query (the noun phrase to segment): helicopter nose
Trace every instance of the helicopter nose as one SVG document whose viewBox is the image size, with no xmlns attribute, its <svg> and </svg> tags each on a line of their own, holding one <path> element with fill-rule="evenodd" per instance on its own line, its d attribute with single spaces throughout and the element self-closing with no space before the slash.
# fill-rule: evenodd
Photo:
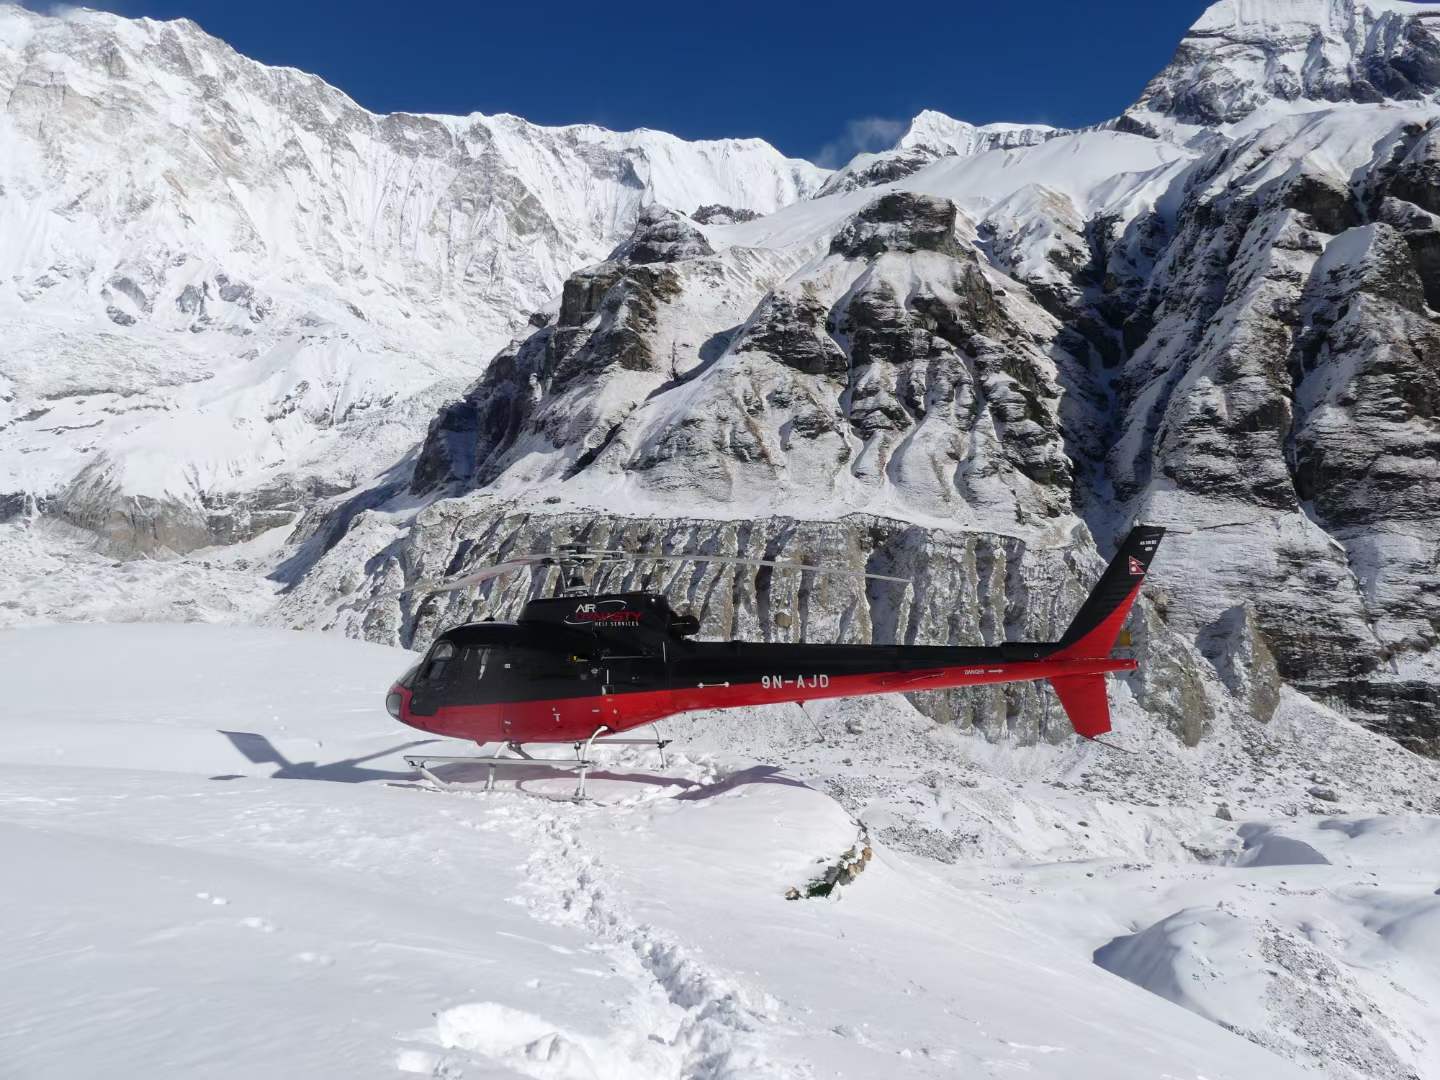
<svg viewBox="0 0 1440 1080">
<path fill-rule="evenodd" d="M 403 697 L 398 686 L 391 688 L 386 697 L 385 702 L 387 712 L 395 719 L 401 719 Z"/>
</svg>

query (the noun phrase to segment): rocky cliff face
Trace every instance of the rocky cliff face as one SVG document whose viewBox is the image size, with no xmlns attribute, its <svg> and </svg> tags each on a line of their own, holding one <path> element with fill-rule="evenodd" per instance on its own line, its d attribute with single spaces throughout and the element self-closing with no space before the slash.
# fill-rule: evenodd
<svg viewBox="0 0 1440 1080">
<path fill-rule="evenodd" d="M 1435 575 L 1440 555 L 1435 508 L 1440 480 L 1440 429 L 1434 405 L 1440 362 L 1431 257 L 1433 188 L 1409 178 L 1432 175 L 1434 109 L 1362 112 L 1340 110 L 1286 119 L 1207 153 L 1173 190 L 1173 215 L 1139 218 L 1120 236 L 1096 245 L 1096 260 L 1075 276 L 1105 283 L 1089 310 L 1123 347 L 1113 383 L 1117 405 L 1105 473 L 1119 502 L 1136 515 L 1193 525 L 1195 534 L 1176 537 L 1178 583 L 1187 600 L 1176 618 L 1186 633 L 1204 635 L 1241 603 L 1254 613 L 1256 627 L 1284 678 L 1424 752 L 1440 751 Z"/>
<path fill-rule="evenodd" d="M 1043 346 L 1055 330 L 1033 304 L 1006 296 L 959 233 L 955 204 L 933 196 L 895 192 L 875 198 L 846 221 L 817 260 L 767 292 L 755 270 L 757 252 L 734 247 L 717 256 L 699 233 L 675 214 L 649 214 L 612 260 L 577 273 L 565 284 L 558 316 L 513 351 L 501 354 L 466 398 L 441 414 L 420 456 L 413 491 L 427 495 L 441 482 L 462 488 L 572 482 L 578 492 L 618 482 L 647 502 L 679 489 L 715 508 L 779 506 L 803 493 L 812 516 L 830 504 L 861 506 L 879 497 L 908 501 L 921 515 L 1045 521 L 1066 512 L 1070 463 L 1060 447 L 1058 366 Z M 665 348 L 685 325 L 685 352 Z"/>
<path fill-rule="evenodd" d="M 1436 109 L 1426 61 L 1437 7 L 1217 3 L 1116 131 L 1037 135 L 1015 149 L 896 147 L 864 184 L 841 172 L 819 199 L 755 221 L 699 228 L 656 210 L 614 257 L 569 279 L 557 317 L 508 352 L 433 423 L 405 498 L 430 503 L 410 527 L 357 505 L 307 521 L 303 579 L 284 605 L 290 619 L 420 642 L 441 622 L 477 613 L 509 613 L 540 580 L 414 610 L 369 603 L 372 592 L 532 546 L 577 538 L 834 561 L 916 579 L 906 595 L 689 568 L 632 573 L 698 609 L 709 633 L 947 642 L 1050 636 L 1065 622 L 1110 539 L 1137 518 L 1171 526 L 1155 595 L 1131 628 L 1146 665 L 1130 687 L 1145 709 L 1193 743 L 1225 709 L 1268 720 L 1287 682 L 1424 753 L 1440 753 L 1440 591 L 1440 470 Z M 1025 740 L 1054 734 L 1043 705 L 1024 689 L 930 700 L 931 715 Z M 792 632 L 771 618 L 780 609 L 804 615 Z M 1296 50 L 1312 59 L 1287 81 Z"/>
<path fill-rule="evenodd" d="M 188 21 L 152 22 L 77 10 L 60 18 L 0 7 L 0 226 L 0 322 L 8 337 L 0 371 L 0 505 L 35 505 L 105 535 L 120 552 L 176 550 L 246 538 L 325 496 L 365 482 L 408 450 L 427 417 L 554 295 L 571 270 L 600 258 L 628 233 L 642 207 L 658 201 L 689 211 L 706 204 L 764 213 L 811 193 L 827 174 L 753 139 L 692 143 L 658 132 L 617 133 L 585 125 L 545 129 L 516 117 L 375 115 L 315 77 L 250 61 Z"/>
<path fill-rule="evenodd" d="M 1053 346 L 1061 328 L 1019 286 L 981 261 L 972 227 L 948 198 L 895 190 L 871 199 L 837 225 L 824 249 L 780 284 L 764 290 L 754 248 L 714 247 L 676 215 L 651 211 L 611 260 L 569 278 L 556 319 L 495 361 L 466 396 L 436 417 L 405 498 L 434 500 L 408 527 L 353 503 L 340 516 L 317 514 L 301 529 L 310 538 L 284 618 L 417 645 L 458 618 L 511 615 L 545 580 L 504 583 L 482 596 L 456 596 L 403 608 L 367 599 L 422 574 L 444 575 L 515 552 L 570 542 L 807 560 L 913 578 L 914 588 L 688 564 L 614 570 L 603 587 L 661 587 L 677 607 L 694 609 L 708 633 L 777 640 L 963 642 L 1058 636 L 1099 568 L 1072 505 L 1073 474 L 1061 404 L 1066 382 L 1085 376 L 1076 359 Z M 1138 628 L 1139 647 L 1154 659 L 1134 691 L 1186 741 L 1201 738 L 1212 709 L 1199 655 L 1154 618 Z M 923 696 L 920 704 L 938 719 L 1024 741 L 1060 737 L 1068 727 L 1034 687 Z M 680 325 L 714 351 L 706 357 L 688 343 L 677 372 L 666 344 Z M 712 318 L 694 321 L 703 302 Z"/>
</svg>

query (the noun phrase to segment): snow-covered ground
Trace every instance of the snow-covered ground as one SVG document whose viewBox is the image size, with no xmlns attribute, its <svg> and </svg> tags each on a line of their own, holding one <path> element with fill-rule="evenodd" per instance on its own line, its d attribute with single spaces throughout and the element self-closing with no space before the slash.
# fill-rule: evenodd
<svg viewBox="0 0 1440 1080">
<path fill-rule="evenodd" d="M 381 708 L 382 691 L 413 655 L 337 637 L 242 627 L 149 624 L 40 626 L 0 631 L 0 681 L 8 698 L 0 750 L 0 917 L 8 936 L 0 989 L 0 1072 L 25 1078 L 110 1075 L 629 1078 L 988 1076 L 1234 1078 L 1304 1076 L 1294 1057 L 1334 1077 L 1438 1076 L 1440 821 L 1417 811 L 1434 797 L 1434 769 L 1341 722 L 1307 721 L 1340 754 L 1372 754 L 1420 806 L 1408 817 L 1364 814 L 1363 769 L 1339 777 L 1347 806 L 1283 813 L 1283 777 L 1273 792 L 1215 750 L 1158 749 L 1121 725 L 1136 755 L 1081 749 L 1001 750 L 933 728 L 898 699 L 807 715 L 796 709 L 704 716 L 671 725 L 685 749 L 666 769 L 636 750 L 592 780 L 593 804 L 558 801 L 574 781 L 537 766 L 514 791 L 435 793 L 415 784 L 399 755 L 426 736 L 395 725 Z M 793 902 L 783 898 L 857 841 L 858 823 L 842 802 L 870 826 L 875 860 L 838 898 Z M 924 821 L 965 843 L 938 860 L 914 854 Z M 1301 737 L 1281 712 L 1271 747 L 1277 773 Z M 1230 823 L 1190 796 L 1209 783 L 1237 808 Z M 1156 798 L 1168 771 L 1187 801 Z"/>
<path fill-rule="evenodd" d="M 59 622 L 183 622 L 238 623 L 256 621 L 275 603 L 277 584 L 265 576 L 290 529 L 283 527 L 265 532 L 249 542 L 192 552 L 183 557 L 139 558 L 123 561 L 99 552 L 93 536 L 54 520 L 0 522 L 0 595 L 0 627 L 16 627 Z"/>
</svg>

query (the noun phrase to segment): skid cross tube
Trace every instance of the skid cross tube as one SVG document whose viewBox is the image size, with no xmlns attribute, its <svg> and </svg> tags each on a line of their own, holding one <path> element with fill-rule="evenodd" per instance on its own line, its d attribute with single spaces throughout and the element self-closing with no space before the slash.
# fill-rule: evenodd
<svg viewBox="0 0 1440 1080">
<path fill-rule="evenodd" d="M 429 767 L 436 764 L 460 764 L 483 765 L 487 770 L 486 791 L 493 791 L 496 768 L 543 764 L 562 769 L 578 770 L 578 783 L 574 798 L 578 800 L 586 799 L 585 783 L 589 769 L 596 765 L 591 756 L 593 746 L 601 733 L 611 730 L 607 725 L 600 725 L 586 741 L 574 743 L 576 759 L 572 761 L 565 759 L 535 757 L 527 753 L 519 743 L 507 742 L 504 747 L 520 755 L 514 758 L 495 755 L 446 755 L 422 754 L 404 755 L 405 762 L 438 787 L 447 790 L 452 786 L 436 775 Z M 660 745 L 660 740 L 622 740 L 631 743 L 647 745 Z"/>
<path fill-rule="evenodd" d="M 548 760 L 534 758 L 527 755 L 520 757 L 505 757 L 494 755 L 451 756 L 447 755 L 406 755 L 404 759 L 408 766 L 416 769 L 421 775 L 442 789 L 449 789 L 451 785 L 433 773 L 429 767 L 434 764 L 459 764 L 482 765 L 487 768 L 486 792 L 493 790 L 496 767 L 516 766 Z M 562 767 L 573 768 L 574 764 L 564 759 L 551 759 L 548 763 Z"/>
<path fill-rule="evenodd" d="M 509 757 L 500 754 L 482 755 L 409 754 L 402 756 L 404 761 L 437 787 L 448 790 L 452 786 L 432 772 L 431 766 L 438 764 L 457 764 L 484 765 L 488 771 L 484 791 L 494 791 L 495 769 L 542 763 L 560 769 L 577 770 L 579 774 L 575 800 L 586 799 L 585 784 L 589 770 L 597 764 L 592 757 L 594 746 L 652 746 L 657 749 L 662 769 L 667 765 L 665 750 L 673 741 L 660 736 L 658 729 L 654 738 L 601 737 L 602 733 L 613 730 L 602 723 L 586 740 L 573 742 L 575 759 L 536 757 L 530 754 L 521 743 L 513 741 L 504 742 L 501 747 L 517 756 Z"/>
</svg>

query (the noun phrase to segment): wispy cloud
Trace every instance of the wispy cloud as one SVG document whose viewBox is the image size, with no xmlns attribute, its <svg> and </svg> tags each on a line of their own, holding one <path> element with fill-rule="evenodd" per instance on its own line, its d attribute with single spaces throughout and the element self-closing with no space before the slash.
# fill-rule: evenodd
<svg viewBox="0 0 1440 1080">
<path fill-rule="evenodd" d="M 907 121 L 873 116 L 851 120 L 841 135 L 822 146 L 813 159 L 817 164 L 827 168 L 836 168 L 845 164 L 858 152 L 871 152 L 887 149 L 895 143 L 907 128 Z"/>
</svg>

